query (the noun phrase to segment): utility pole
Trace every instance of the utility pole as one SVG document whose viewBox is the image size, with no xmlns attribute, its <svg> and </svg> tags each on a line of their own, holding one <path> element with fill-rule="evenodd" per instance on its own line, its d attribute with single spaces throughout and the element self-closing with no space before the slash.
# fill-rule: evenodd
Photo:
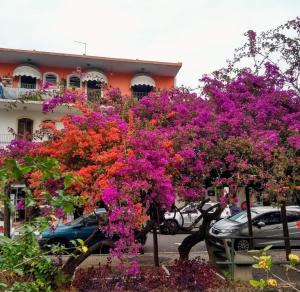
<svg viewBox="0 0 300 292">
<path fill-rule="evenodd" d="M 83 44 L 84 46 L 84 54 L 82 55 L 86 55 L 87 43 L 85 42 L 77 41 L 73 41 L 76 43 Z"/>
</svg>

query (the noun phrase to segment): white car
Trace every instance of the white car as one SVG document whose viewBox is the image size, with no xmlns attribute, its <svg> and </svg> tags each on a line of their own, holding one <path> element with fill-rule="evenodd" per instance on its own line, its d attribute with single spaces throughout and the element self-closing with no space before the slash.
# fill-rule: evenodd
<svg viewBox="0 0 300 292">
<path fill-rule="evenodd" d="M 164 216 L 164 221 L 160 227 L 160 231 L 165 234 L 175 234 L 178 230 L 183 229 L 189 229 L 192 227 L 198 227 L 202 224 L 202 219 L 194 226 L 193 224 L 202 213 L 196 208 L 199 206 L 200 202 L 198 203 L 191 203 L 187 205 L 178 211 L 174 212 L 166 212 Z M 221 215 L 219 219 L 228 218 L 231 214 L 229 206 L 226 206 Z M 203 205 L 203 210 L 207 210 L 212 206 L 218 204 L 215 202 L 208 202 Z"/>
</svg>

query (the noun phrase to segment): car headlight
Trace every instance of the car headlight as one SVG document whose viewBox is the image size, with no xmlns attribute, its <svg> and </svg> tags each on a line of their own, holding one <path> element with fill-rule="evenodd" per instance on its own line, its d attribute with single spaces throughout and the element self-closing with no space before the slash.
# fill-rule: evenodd
<svg viewBox="0 0 300 292">
<path fill-rule="evenodd" d="M 239 229 L 221 229 L 220 232 L 223 233 L 231 233 Z"/>
</svg>

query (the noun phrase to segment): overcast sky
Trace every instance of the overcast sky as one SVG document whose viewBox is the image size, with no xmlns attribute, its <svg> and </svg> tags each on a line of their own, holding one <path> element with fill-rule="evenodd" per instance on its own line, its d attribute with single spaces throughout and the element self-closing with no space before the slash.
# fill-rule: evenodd
<svg viewBox="0 0 300 292">
<path fill-rule="evenodd" d="M 251 29 L 259 32 L 276 26 L 300 14 L 300 0 L 83 0 L 0 0 L 0 47 L 39 50 L 82 54 L 84 51 L 81 45 L 74 43 L 74 39 L 88 43 L 87 54 L 100 56 L 182 62 L 183 66 L 178 75 L 177 84 L 187 86 L 196 87 L 200 76 L 220 67 L 225 64 L 225 60 L 232 57 L 234 49 L 245 42 L 244 32 Z"/>
</svg>

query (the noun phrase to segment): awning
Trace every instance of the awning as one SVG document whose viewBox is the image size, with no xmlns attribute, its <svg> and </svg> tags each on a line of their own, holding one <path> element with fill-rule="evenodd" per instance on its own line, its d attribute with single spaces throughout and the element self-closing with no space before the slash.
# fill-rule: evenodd
<svg viewBox="0 0 300 292">
<path fill-rule="evenodd" d="M 134 77 L 131 81 L 131 87 L 134 86 L 140 85 L 144 85 L 148 86 L 155 87 L 155 81 L 150 76 L 143 74 L 138 74 L 134 76 Z"/>
<path fill-rule="evenodd" d="M 108 82 L 107 77 L 102 72 L 93 70 L 94 71 L 89 71 L 83 74 L 83 76 L 81 80 L 83 82 L 92 81 L 96 81 L 107 84 Z"/>
<path fill-rule="evenodd" d="M 14 69 L 13 76 L 27 76 L 32 77 L 38 79 L 42 79 L 42 75 L 38 68 L 35 67 L 30 65 L 21 65 Z"/>
</svg>

